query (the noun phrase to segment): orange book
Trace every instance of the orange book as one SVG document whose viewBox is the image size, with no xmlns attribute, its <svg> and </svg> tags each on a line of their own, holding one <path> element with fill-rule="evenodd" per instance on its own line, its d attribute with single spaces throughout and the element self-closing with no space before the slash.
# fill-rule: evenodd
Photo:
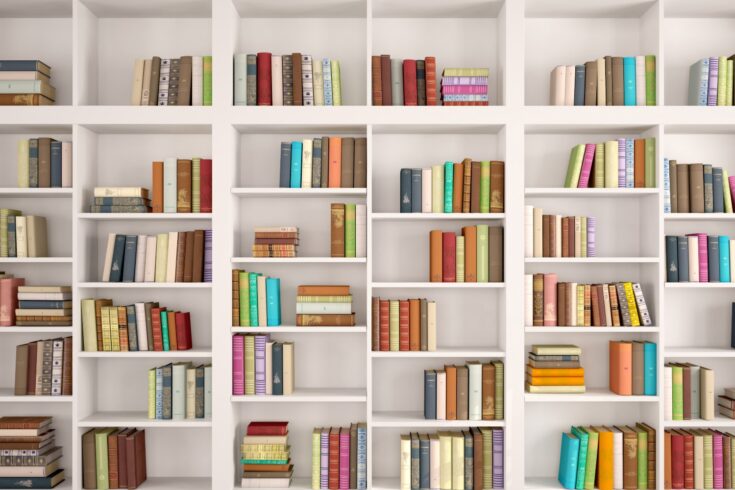
<svg viewBox="0 0 735 490">
<path fill-rule="evenodd" d="M 442 282 L 443 280 L 443 234 L 441 230 L 432 230 L 430 233 L 430 282 Z"/>
<path fill-rule="evenodd" d="M 462 234 L 465 238 L 465 282 L 477 282 L 477 226 L 468 226 L 462 228 Z"/>
<path fill-rule="evenodd" d="M 450 365 L 445 365 L 446 379 L 446 420 L 457 420 L 457 371 L 456 366 Z"/>
<path fill-rule="evenodd" d="M 632 343 L 623 341 L 610 341 L 609 346 L 609 389 L 613 392 L 620 395 L 632 395 Z"/>
<path fill-rule="evenodd" d="M 152 212 L 157 213 L 163 213 L 163 161 L 154 161 L 152 165 Z"/>
<path fill-rule="evenodd" d="M 645 139 L 634 139 L 634 187 L 639 188 L 645 187 Z"/>
<path fill-rule="evenodd" d="M 178 350 L 177 338 L 176 319 L 176 311 L 167 311 L 168 320 L 168 324 L 169 346 L 171 351 L 174 351 Z"/>
<path fill-rule="evenodd" d="M 420 299 L 409 299 L 409 351 L 420 351 Z"/>
<path fill-rule="evenodd" d="M 536 377 L 584 377 L 584 368 L 552 368 L 548 369 L 534 368 L 530 366 L 527 366 L 526 374 Z"/>
<path fill-rule="evenodd" d="M 598 488 L 601 490 L 613 490 L 614 464 L 613 434 L 612 430 L 606 427 L 594 427 L 598 434 L 598 457 L 597 461 L 598 473 Z"/>
<path fill-rule="evenodd" d="M 527 381 L 534 386 L 584 386 L 584 376 L 568 377 L 547 377 L 527 376 Z"/>
<path fill-rule="evenodd" d="M 329 138 L 329 159 L 328 182 L 328 187 L 333 188 L 337 188 L 341 187 L 341 160 L 342 146 L 341 137 L 332 137 Z"/>
<path fill-rule="evenodd" d="M 453 185 L 453 200 L 452 213 L 462 213 L 463 189 L 463 185 L 460 184 L 463 182 L 463 165 L 460 163 L 454 163 L 453 168 L 453 181 L 457 183 Z"/>
</svg>

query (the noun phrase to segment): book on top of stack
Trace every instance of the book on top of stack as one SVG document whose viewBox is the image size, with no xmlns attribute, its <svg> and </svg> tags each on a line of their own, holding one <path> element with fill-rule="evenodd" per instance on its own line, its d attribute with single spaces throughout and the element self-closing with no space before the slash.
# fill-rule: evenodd
<svg viewBox="0 0 735 490">
<path fill-rule="evenodd" d="M 91 200 L 90 212 L 95 213 L 148 213 L 152 212 L 151 201 L 149 198 L 149 189 L 141 187 L 94 187 L 94 195 Z"/>
<path fill-rule="evenodd" d="M 53 105 L 56 99 L 56 89 L 50 84 L 51 68 L 40 60 L 0 60 L 0 105 Z"/>
<path fill-rule="evenodd" d="M 65 480 L 64 471 L 60 466 L 62 455 L 62 448 L 55 445 L 55 430 L 52 426 L 53 422 L 52 417 L 44 416 L 8 416 L 0 418 L 0 488 L 53 488 Z"/>
<path fill-rule="evenodd" d="M 299 231 L 298 227 L 283 226 L 285 227 L 256 227 L 254 231 L 255 235 L 254 243 L 252 247 L 253 257 L 296 257 L 299 240 Z"/>
<path fill-rule="evenodd" d="M 444 106 L 485 106 L 489 105 L 488 84 L 489 68 L 447 68 L 443 70 L 441 81 L 441 95 Z"/>
<path fill-rule="evenodd" d="M 71 300 L 72 294 L 70 286 L 30 286 L 20 285 L 17 290 L 18 306 L 15 310 L 16 324 L 20 326 L 29 325 L 60 326 L 70 326 L 72 322 L 72 307 Z"/>
<path fill-rule="evenodd" d="M 352 307 L 352 297 L 349 285 L 300 285 L 297 290 L 296 321 L 296 326 L 355 326 L 355 314 Z"/>
<path fill-rule="evenodd" d="M 288 422 L 276 422 L 263 421 L 249 423 L 241 447 L 241 461 L 243 472 L 241 482 L 241 488 L 285 488 L 290 486 L 293 472 L 290 455 L 290 447 L 288 443 Z"/>
<path fill-rule="evenodd" d="M 584 370 L 580 364 L 581 347 L 571 345 L 533 345 L 529 354 L 529 361 L 526 371 L 526 388 L 529 393 L 585 393 Z"/>
</svg>

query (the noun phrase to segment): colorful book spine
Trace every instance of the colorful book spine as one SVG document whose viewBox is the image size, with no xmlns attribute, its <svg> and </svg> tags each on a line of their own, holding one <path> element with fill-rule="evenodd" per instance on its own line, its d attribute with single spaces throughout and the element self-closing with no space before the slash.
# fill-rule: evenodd
<svg viewBox="0 0 735 490">
<path fill-rule="evenodd" d="M 443 213 L 451 213 L 453 206 L 453 173 L 454 175 L 453 162 L 447 161 L 444 165 L 444 198 Z"/>
<path fill-rule="evenodd" d="M 339 439 L 339 490 L 346 490 L 350 488 L 350 435 L 348 429 L 344 428 L 340 430 Z"/>
</svg>

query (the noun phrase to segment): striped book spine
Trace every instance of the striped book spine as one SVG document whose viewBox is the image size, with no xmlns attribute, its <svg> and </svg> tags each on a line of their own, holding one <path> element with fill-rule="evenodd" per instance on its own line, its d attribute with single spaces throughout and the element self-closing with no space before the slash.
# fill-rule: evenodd
<svg viewBox="0 0 735 490">
<path fill-rule="evenodd" d="M 712 436 L 713 444 L 713 489 L 720 489 L 724 488 L 723 452 L 723 442 L 722 433 L 713 432 Z"/>
<path fill-rule="evenodd" d="M 671 213 L 671 192 L 670 173 L 670 169 L 669 162 L 668 158 L 664 158 L 663 173 L 664 183 L 664 213 Z"/>
<path fill-rule="evenodd" d="M 333 102 L 332 81 L 331 72 L 331 64 L 330 60 L 326 58 L 322 60 L 323 83 L 324 101 L 324 106 L 330 106 L 334 105 Z"/>
<path fill-rule="evenodd" d="M 204 256 L 203 277 L 203 281 L 207 283 L 211 283 L 213 279 L 212 272 L 212 263 L 213 231 L 210 229 L 204 231 Z"/>
<path fill-rule="evenodd" d="M 460 235 L 456 236 L 456 244 L 455 251 L 456 255 L 455 268 L 456 266 L 455 276 L 456 282 L 465 282 L 465 237 Z"/>
<path fill-rule="evenodd" d="M 399 300 L 390 300 L 389 305 L 389 347 L 390 351 L 399 351 Z"/>
<path fill-rule="evenodd" d="M 719 60 L 718 57 L 711 57 L 709 60 L 709 75 L 707 105 L 709 106 L 713 106 L 717 105 L 718 89 L 717 91 L 719 69 L 718 71 Z"/>
<path fill-rule="evenodd" d="M 328 487 L 329 452 L 329 429 L 325 429 L 321 431 L 320 440 L 320 489 L 327 489 Z"/>
<path fill-rule="evenodd" d="M 698 243 L 699 282 L 709 282 L 708 265 L 708 252 L 707 235 L 703 233 L 696 234 Z"/>
<path fill-rule="evenodd" d="M 365 424 L 358 424 L 357 433 L 358 440 L 357 443 L 357 489 L 367 489 L 367 430 Z"/>
<path fill-rule="evenodd" d="M 626 141 L 623 137 L 617 140 L 618 144 L 618 187 L 622 188 L 626 187 Z"/>
<path fill-rule="evenodd" d="M 254 340 L 254 336 L 248 335 L 244 337 L 244 374 L 245 384 L 244 393 L 246 395 L 255 395 L 255 363 Z"/>
<path fill-rule="evenodd" d="M 494 415 L 495 420 L 504 420 L 504 365 L 502 361 L 497 361 L 493 363 L 495 368 L 495 392 Z"/>
<path fill-rule="evenodd" d="M 192 213 L 201 213 L 201 158 L 192 158 L 192 173 L 191 177 L 192 181 Z"/>
<path fill-rule="evenodd" d="M 502 429 L 493 429 L 492 438 L 493 455 L 492 460 L 493 470 L 492 474 L 493 488 L 504 488 L 504 434 Z"/>
<path fill-rule="evenodd" d="M 595 144 L 586 144 L 585 149 L 579 181 L 578 186 L 580 188 L 588 188 L 589 184 L 592 167 L 593 162 L 595 154 L 596 146 Z"/>
<path fill-rule="evenodd" d="M 587 217 L 587 257 L 595 257 L 596 255 L 596 217 Z"/>
<path fill-rule="evenodd" d="M 627 138 L 625 141 L 625 188 L 634 188 L 634 140 L 631 138 Z"/>
<path fill-rule="evenodd" d="M 349 479 L 350 475 L 350 438 L 349 429 L 345 428 L 340 429 L 339 446 L 339 490 L 346 490 L 350 488 L 350 483 Z"/>
<path fill-rule="evenodd" d="M 604 182 L 605 178 L 605 169 L 604 165 L 605 157 L 605 143 L 598 143 L 596 146 L 594 162 L 594 187 L 601 188 L 605 186 Z"/>
<path fill-rule="evenodd" d="M 269 339 L 269 335 L 257 335 L 255 338 L 255 395 L 266 395 L 265 364 L 265 347 L 266 343 Z"/>
</svg>

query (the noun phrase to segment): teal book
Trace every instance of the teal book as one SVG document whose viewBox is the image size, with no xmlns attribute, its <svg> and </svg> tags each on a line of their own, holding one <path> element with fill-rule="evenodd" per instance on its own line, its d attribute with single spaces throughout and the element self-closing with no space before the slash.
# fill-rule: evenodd
<svg viewBox="0 0 735 490">
<path fill-rule="evenodd" d="M 452 213 L 453 209 L 453 175 L 454 171 L 452 162 L 447 161 L 444 165 L 444 213 Z"/>
<path fill-rule="evenodd" d="M 356 204 L 352 203 L 347 203 L 345 206 L 344 239 L 345 243 L 345 257 L 356 257 Z"/>
<path fill-rule="evenodd" d="M 576 489 L 580 490 L 584 489 L 584 485 L 586 466 L 587 453 L 589 436 L 585 430 L 579 427 L 571 427 L 572 434 L 578 438 L 580 443 L 579 446 L 578 460 L 576 478 Z"/>
<path fill-rule="evenodd" d="M 290 183 L 290 188 L 300 188 L 302 178 L 301 176 L 302 162 L 301 163 L 303 147 L 302 149 L 302 142 L 298 141 L 291 142 L 291 160 Z"/>
<path fill-rule="evenodd" d="M 266 280 L 266 294 L 267 316 L 267 326 L 277 326 L 281 325 L 280 285 L 280 279 L 268 277 Z"/>
<path fill-rule="evenodd" d="M 489 230 L 487 225 L 477 224 L 477 245 L 476 249 L 477 257 L 476 259 L 477 263 L 477 282 L 489 282 L 489 245 L 488 240 Z"/>
<path fill-rule="evenodd" d="M 657 393 L 657 344 L 652 342 L 644 342 L 644 395 L 651 396 L 655 396 Z"/>
<path fill-rule="evenodd" d="M 636 61 L 635 57 L 623 57 L 624 104 L 625 106 L 636 105 Z"/>
<path fill-rule="evenodd" d="M 258 273 L 249 273 L 249 296 L 250 326 L 259 326 L 258 317 L 258 302 L 257 279 Z"/>
<path fill-rule="evenodd" d="M 162 309 L 160 313 L 163 351 L 170 351 L 169 335 L 168 322 L 168 317 L 166 309 Z"/>
<path fill-rule="evenodd" d="M 571 433 L 563 433 L 562 437 L 558 477 L 559 482 L 565 489 L 576 489 L 576 484 L 580 442 L 578 438 Z"/>
<path fill-rule="evenodd" d="M 720 282 L 731 282 L 730 267 L 730 253 L 729 236 L 719 236 L 719 259 L 720 265 L 719 269 L 720 273 Z"/>
</svg>

